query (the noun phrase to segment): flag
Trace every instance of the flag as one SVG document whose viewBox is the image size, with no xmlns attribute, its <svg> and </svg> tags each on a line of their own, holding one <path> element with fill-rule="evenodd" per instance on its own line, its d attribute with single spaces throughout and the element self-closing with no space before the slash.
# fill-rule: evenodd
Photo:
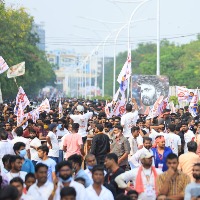
<svg viewBox="0 0 200 200">
<path fill-rule="evenodd" d="M 196 89 L 196 90 L 189 105 L 189 111 L 193 117 L 196 117 L 197 115 L 197 108 L 194 107 L 197 106 L 198 102 L 198 89 Z"/>
<path fill-rule="evenodd" d="M 146 119 L 151 119 L 158 116 L 160 113 L 161 115 L 160 111 L 162 110 L 159 110 L 159 106 L 162 104 L 163 100 L 164 97 L 162 96 L 160 96 L 156 101 L 153 106 L 148 115 Z"/>
<path fill-rule="evenodd" d="M 123 67 L 122 68 L 122 69 L 119 75 L 117 80 L 119 83 L 120 85 L 122 80 L 123 81 L 124 81 L 128 79 L 131 75 L 131 50 L 128 50 L 128 54 L 127 59 Z"/>
<path fill-rule="evenodd" d="M 40 105 L 37 109 L 39 112 L 44 112 L 45 110 L 48 114 L 50 111 L 50 107 L 49 100 L 47 99 L 45 99 Z"/>
<path fill-rule="evenodd" d="M 24 75 L 25 71 L 25 62 L 22 62 L 9 68 L 9 70 L 7 72 L 7 77 L 10 78 L 15 78 L 15 77 Z"/>
<path fill-rule="evenodd" d="M 36 120 L 39 119 L 39 110 L 37 109 L 35 109 L 31 111 L 30 112 L 25 114 L 24 117 L 26 117 L 26 119 L 32 119 L 35 124 L 36 122 Z"/>
<path fill-rule="evenodd" d="M 169 102 L 169 109 L 172 111 L 169 113 L 176 113 L 176 109 L 173 102 L 171 102 L 173 101 Z"/>
<path fill-rule="evenodd" d="M 163 110 L 167 108 L 169 109 L 168 105 L 169 97 L 168 97 L 164 99 L 163 100 L 159 106 L 158 109 L 158 115 L 162 114 Z"/>
<path fill-rule="evenodd" d="M 112 112 L 110 112 L 110 108 L 112 107 L 112 102 L 108 103 L 106 103 L 105 108 L 105 113 L 108 119 L 112 117 Z"/>
<path fill-rule="evenodd" d="M 10 68 L 8 66 L 7 64 L 3 58 L 4 57 L 0 56 L 0 74 L 1 74 Z"/>
<path fill-rule="evenodd" d="M 188 100 L 189 92 L 190 92 L 189 89 L 183 87 L 177 86 L 176 88 L 176 92 L 178 97 L 178 101 L 180 102 L 183 101 L 187 101 Z"/>
<path fill-rule="evenodd" d="M 14 109 L 14 112 L 17 113 L 17 109 L 19 105 L 19 103 L 21 103 L 23 111 L 26 107 L 26 106 L 30 104 L 29 100 L 22 87 L 20 85 L 16 99 L 16 105 Z"/>
<path fill-rule="evenodd" d="M 63 116 L 63 112 L 62 108 L 61 99 L 59 102 L 59 118 L 60 120 Z"/>
<path fill-rule="evenodd" d="M 195 91 L 189 106 L 192 107 L 197 106 L 194 104 L 198 104 L 198 89 L 195 90 L 197 91 Z"/>
<path fill-rule="evenodd" d="M 118 89 L 113 98 L 114 99 L 112 100 L 116 102 L 118 98 L 120 90 L 121 89 Z"/>
<path fill-rule="evenodd" d="M 116 116 L 122 116 L 125 112 L 125 99 L 120 99 L 122 100 L 118 100 L 113 110 L 113 113 L 112 114 Z"/>
<path fill-rule="evenodd" d="M 22 122 L 24 117 L 24 113 L 23 109 L 22 104 L 21 102 L 18 103 L 17 116 L 17 126 L 19 126 Z"/>
</svg>

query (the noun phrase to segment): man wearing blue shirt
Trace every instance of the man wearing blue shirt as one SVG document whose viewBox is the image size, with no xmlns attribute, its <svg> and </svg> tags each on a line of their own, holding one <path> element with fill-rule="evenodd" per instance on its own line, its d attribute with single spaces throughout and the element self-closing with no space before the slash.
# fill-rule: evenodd
<svg viewBox="0 0 200 200">
<path fill-rule="evenodd" d="M 154 157 L 154 161 L 155 165 L 156 168 L 160 168 L 163 172 L 166 171 L 167 171 L 168 167 L 167 168 L 166 162 L 167 156 L 171 153 L 173 153 L 171 149 L 171 148 L 165 146 L 165 140 L 164 136 L 157 136 L 155 139 L 155 144 L 153 148 L 152 149 Z"/>
<path fill-rule="evenodd" d="M 19 155 L 22 159 L 22 166 L 21 171 L 23 171 L 29 173 L 35 173 L 35 169 L 33 164 L 31 160 L 29 159 L 24 158 L 26 157 L 26 148 L 25 150 L 26 144 L 22 142 L 16 142 L 13 147 L 13 149 L 16 155 Z"/>
</svg>

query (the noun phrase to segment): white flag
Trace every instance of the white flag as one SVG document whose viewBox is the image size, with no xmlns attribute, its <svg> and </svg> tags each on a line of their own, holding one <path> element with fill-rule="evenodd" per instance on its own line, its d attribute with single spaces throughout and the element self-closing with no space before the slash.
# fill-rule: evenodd
<svg viewBox="0 0 200 200">
<path fill-rule="evenodd" d="M 22 106 L 23 111 L 26 107 L 26 106 L 30 104 L 29 100 L 22 87 L 20 85 L 17 96 L 16 97 L 16 105 L 14 109 L 15 115 L 17 112 L 17 108 L 19 105 L 20 102 Z"/>
<path fill-rule="evenodd" d="M 23 103 L 19 102 L 17 112 L 17 126 L 18 126 L 22 123 L 24 116 L 24 114 L 22 104 Z"/>
<path fill-rule="evenodd" d="M 156 101 L 153 106 L 149 113 L 149 114 L 146 119 L 151 119 L 158 116 L 158 115 L 162 113 L 159 112 L 159 105 L 163 102 L 163 98 L 165 97 L 161 96 L 156 100 Z"/>
<path fill-rule="evenodd" d="M 112 114 L 116 116 L 122 116 L 125 112 L 125 104 L 126 106 L 125 101 L 126 103 L 125 99 L 121 99 L 123 100 L 118 100 L 113 110 L 113 113 Z"/>
<path fill-rule="evenodd" d="M 62 108 L 61 99 L 59 102 L 59 118 L 60 120 L 63 116 L 63 113 Z"/>
<path fill-rule="evenodd" d="M 189 93 L 190 93 L 189 89 L 183 87 L 178 86 L 177 85 L 176 90 L 177 93 L 178 99 L 179 102 L 183 101 L 187 101 L 188 99 Z"/>
<path fill-rule="evenodd" d="M 131 50 L 128 50 L 128 54 L 127 59 L 123 67 L 122 68 L 122 69 L 119 75 L 117 81 L 120 83 L 118 84 L 122 84 L 122 81 L 124 81 L 128 79 L 131 75 L 132 71 L 131 73 L 132 69 L 131 71 Z"/>
<path fill-rule="evenodd" d="M 49 100 L 47 99 L 45 99 L 40 105 L 37 109 L 39 112 L 44 112 L 45 110 L 48 114 L 50 111 L 50 107 Z"/>
<path fill-rule="evenodd" d="M 118 89 L 113 98 L 114 99 L 112 100 L 116 102 L 118 98 L 120 90 L 121 89 Z"/>
<path fill-rule="evenodd" d="M 193 96 L 189 106 L 189 111 L 193 117 L 196 117 L 197 115 L 197 109 L 193 107 L 197 106 L 198 102 L 198 90 L 197 88 Z"/>
<path fill-rule="evenodd" d="M 10 68 L 8 66 L 7 64 L 3 58 L 4 57 L 0 56 L 0 74 L 1 74 Z"/>
<path fill-rule="evenodd" d="M 25 62 L 22 62 L 9 68 L 9 70 L 7 72 L 7 77 L 10 78 L 14 78 L 15 77 L 24 75 L 25 71 Z"/>
</svg>

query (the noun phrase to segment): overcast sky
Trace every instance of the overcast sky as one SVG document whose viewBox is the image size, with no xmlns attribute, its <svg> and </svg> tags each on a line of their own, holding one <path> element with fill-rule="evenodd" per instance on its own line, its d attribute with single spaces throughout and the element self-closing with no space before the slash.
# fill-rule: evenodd
<svg viewBox="0 0 200 200">
<path fill-rule="evenodd" d="M 34 17 L 37 24 L 43 22 L 46 33 L 46 50 L 60 49 L 63 48 L 68 50 L 73 49 L 78 52 L 91 52 L 96 45 L 106 38 L 107 35 L 114 30 L 118 29 L 124 24 L 109 24 L 83 19 L 83 17 L 91 18 L 105 21 L 126 23 L 135 7 L 139 4 L 137 3 L 112 3 L 111 0 L 5 0 L 7 6 L 12 6 L 17 8 L 21 6 L 25 7 L 28 13 Z M 160 8 L 161 38 L 168 38 L 178 44 L 186 43 L 196 38 L 196 34 L 200 32 L 200 28 L 199 24 L 200 14 L 199 10 L 200 6 L 200 0 L 160 0 L 161 6 Z M 132 49 L 136 48 L 138 43 L 145 42 L 156 42 L 156 0 L 151 0 L 140 8 L 132 20 L 149 19 L 133 24 L 131 30 L 131 44 Z M 117 52 L 127 50 L 127 28 L 119 35 Z M 105 55 L 112 55 L 113 49 L 113 39 L 115 34 L 108 41 L 105 51 Z M 121 2 L 131 2 L 131 0 L 121 0 Z"/>
</svg>

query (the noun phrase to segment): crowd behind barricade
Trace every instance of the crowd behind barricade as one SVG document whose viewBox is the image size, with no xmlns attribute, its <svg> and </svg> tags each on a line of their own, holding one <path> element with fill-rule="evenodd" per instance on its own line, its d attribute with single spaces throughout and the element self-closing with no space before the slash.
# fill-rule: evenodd
<svg viewBox="0 0 200 200">
<path fill-rule="evenodd" d="M 31 119 L 24 119 L 21 124 L 17 126 L 17 117 L 14 113 L 15 102 L 8 101 L 0 106 L 0 164 L 1 168 L 0 183 L 0 200 L 99 200 L 200 200 L 200 124 L 199 113 L 194 119 L 186 107 L 178 109 L 176 113 L 171 113 L 169 109 L 164 109 L 162 115 L 152 119 L 146 119 L 146 116 L 138 114 L 137 102 L 133 99 L 131 103 L 126 104 L 126 112 L 122 117 L 114 116 L 107 118 L 105 111 L 105 101 L 74 99 L 66 99 L 62 98 L 62 115 L 59 111 L 58 101 L 50 101 L 51 109 L 49 113 L 45 112 L 40 113 L 39 117 L 35 122 Z M 26 107 L 25 112 L 30 112 L 33 108 L 33 102 L 31 106 Z"/>
</svg>

